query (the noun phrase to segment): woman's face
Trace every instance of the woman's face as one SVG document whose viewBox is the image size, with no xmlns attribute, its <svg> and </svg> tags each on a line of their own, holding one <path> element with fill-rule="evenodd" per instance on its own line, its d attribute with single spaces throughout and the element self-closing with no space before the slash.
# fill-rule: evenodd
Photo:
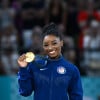
<svg viewBox="0 0 100 100">
<path fill-rule="evenodd" d="M 53 35 L 48 35 L 44 37 L 43 42 L 43 47 L 46 54 L 51 58 L 58 58 L 61 54 L 61 48 L 63 45 L 63 41 L 60 40 L 60 38 Z"/>
</svg>

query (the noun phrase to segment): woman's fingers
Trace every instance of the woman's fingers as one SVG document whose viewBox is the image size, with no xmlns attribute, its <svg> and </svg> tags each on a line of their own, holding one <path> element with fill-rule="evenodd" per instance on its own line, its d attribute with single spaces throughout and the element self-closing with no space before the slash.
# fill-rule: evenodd
<svg viewBox="0 0 100 100">
<path fill-rule="evenodd" d="M 20 56 L 18 60 L 19 61 L 25 61 L 26 57 L 24 53 L 23 55 Z"/>
</svg>

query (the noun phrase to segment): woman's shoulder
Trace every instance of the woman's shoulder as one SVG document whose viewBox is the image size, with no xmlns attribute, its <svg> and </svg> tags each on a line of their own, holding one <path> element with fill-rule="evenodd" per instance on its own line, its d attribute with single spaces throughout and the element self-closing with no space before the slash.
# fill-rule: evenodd
<svg viewBox="0 0 100 100">
<path fill-rule="evenodd" d="M 77 72 L 78 71 L 78 67 L 76 65 L 69 61 L 65 60 L 65 64 L 66 68 L 73 72 Z"/>
</svg>

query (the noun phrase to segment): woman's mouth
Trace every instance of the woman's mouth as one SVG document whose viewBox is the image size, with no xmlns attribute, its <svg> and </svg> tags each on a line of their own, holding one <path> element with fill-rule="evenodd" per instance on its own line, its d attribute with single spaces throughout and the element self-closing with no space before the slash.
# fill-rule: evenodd
<svg viewBox="0 0 100 100">
<path fill-rule="evenodd" d="M 50 56 L 51 55 L 54 55 L 56 51 L 54 49 L 53 51 L 49 51 Z"/>
</svg>

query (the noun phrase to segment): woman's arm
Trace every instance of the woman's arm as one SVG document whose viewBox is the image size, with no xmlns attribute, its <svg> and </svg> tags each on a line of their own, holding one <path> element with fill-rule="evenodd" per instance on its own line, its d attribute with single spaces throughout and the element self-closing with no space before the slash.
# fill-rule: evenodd
<svg viewBox="0 0 100 100">
<path fill-rule="evenodd" d="M 33 81 L 33 79 L 31 75 L 31 69 L 30 68 L 31 64 L 28 65 L 28 66 L 24 68 L 20 67 L 18 74 L 18 79 L 19 91 L 20 95 L 24 96 L 28 96 L 31 95 L 32 92 L 34 88 Z"/>
<path fill-rule="evenodd" d="M 19 67 L 18 78 L 19 92 L 20 94 L 24 96 L 28 96 L 31 95 L 31 94 L 33 90 L 33 82 L 31 81 L 33 81 L 31 73 L 32 73 L 31 66 L 33 66 L 32 63 L 30 63 L 26 62 L 26 57 L 27 59 L 26 54 L 24 54 L 20 56 L 17 61 L 19 66 L 21 67 Z"/>
<path fill-rule="evenodd" d="M 75 70 L 74 70 L 72 78 L 69 85 L 68 92 L 69 96 L 69 100 L 83 100 L 83 91 L 82 86 L 81 79 L 79 71 L 77 67 L 75 67 Z"/>
</svg>

